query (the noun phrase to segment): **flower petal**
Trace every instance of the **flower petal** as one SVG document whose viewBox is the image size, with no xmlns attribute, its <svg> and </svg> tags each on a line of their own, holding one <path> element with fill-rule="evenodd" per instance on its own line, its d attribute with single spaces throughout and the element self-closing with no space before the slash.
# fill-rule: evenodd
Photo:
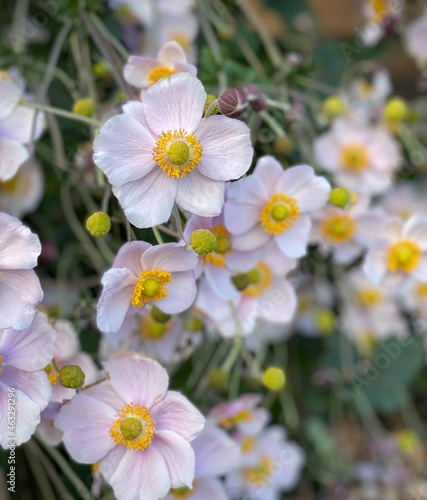
<svg viewBox="0 0 427 500">
<path fill-rule="evenodd" d="M 206 93 L 201 82 L 195 77 L 187 73 L 180 73 L 161 80 L 147 90 L 144 96 L 143 105 L 144 113 L 150 128 L 155 135 L 159 135 L 163 132 L 182 129 L 188 134 L 194 133 L 200 122 L 206 99 Z"/>
<path fill-rule="evenodd" d="M 161 430 L 167 430 L 172 431 L 189 441 L 195 438 L 203 429 L 205 420 L 202 414 L 197 410 L 195 406 L 191 403 L 181 394 L 175 391 L 168 391 L 163 399 L 150 408 L 150 410 L 156 422 L 156 429 Z"/>
<path fill-rule="evenodd" d="M 172 282 L 167 285 L 167 288 L 169 292 L 166 298 L 159 300 L 156 304 L 163 312 L 170 314 L 177 314 L 182 312 L 189 308 L 193 303 L 196 296 L 197 290 L 194 273 L 193 271 L 187 271 L 183 272 L 176 272 L 172 274 Z"/>
<path fill-rule="evenodd" d="M 95 140 L 94 145 L 94 161 L 98 166 L 107 176 L 110 183 L 114 186 L 120 186 L 130 182 L 138 180 L 149 174 L 156 164 L 153 160 L 153 148 L 155 144 L 154 139 L 146 128 L 128 114 L 122 114 L 111 118 L 102 126 L 99 134 Z"/>
<path fill-rule="evenodd" d="M 203 147 L 202 159 L 198 169 L 203 175 L 212 179 L 226 181 L 239 178 L 247 172 L 251 165 L 253 155 L 253 151 L 250 140 L 250 130 L 244 122 L 226 117 L 217 115 L 202 119 L 196 134 Z"/>
<path fill-rule="evenodd" d="M 275 236 L 275 240 L 281 251 L 290 258 L 298 258 L 306 254 L 311 228 L 311 221 L 308 215 L 302 215 L 298 221 L 296 221 L 292 228 L 286 230 L 282 233 Z"/>
<path fill-rule="evenodd" d="M 154 269 L 158 268 L 170 272 L 179 272 L 191 270 L 194 270 L 197 263 L 197 255 L 193 252 L 186 249 L 184 243 L 168 243 L 160 245 L 154 246 L 145 252 L 142 261 L 144 269 Z"/>
<path fill-rule="evenodd" d="M 14 177 L 20 167 L 30 156 L 27 148 L 18 142 L 4 138 L 0 138 L 0 181 L 6 181 Z"/>
<path fill-rule="evenodd" d="M 178 182 L 178 188 L 176 197 L 176 201 L 180 208 L 187 210 L 194 214 L 206 217 L 211 217 L 219 215 L 224 205 L 224 198 L 225 186 L 224 182 L 210 179 L 195 170 L 187 177 L 181 178 Z"/>
<path fill-rule="evenodd" d="M 144 241 L 133 241 L 123 245 L 119 250 L 115 259 L 114 260 L 113 267 L 118 268 L 126 268 L 132 271 L 135 276 L 137 276 L 141 273 L 143 269 L 142 264 L 142 257 L 146 251 L 152 247 L 151 244 Z"/>
<path fill-rule="evenodd" d="M 288 281 L 281 277 L 275 277 L 270 287 L 259 299 L 257 305 L 257 309 L 258 315 L 269 322 L 278 323 L 287 323 L 292 319 L 295 313 L 297 305 L 297 299 L 295 291 Z"/>
<path fill-rule="evenodd" d="M 175 199 L 178 183 L 176 179 L 170 178 L 160 169 L 156 168 L 143 178 L 136 181 L 127 183 L 118 187 L 113 187 L 113 192 L 118 199 L 129 221 L 137 227 L 142 228 L 152 227 L 165 222 L 169 219 Z"/>
<path fill-rule="evenodd" d="M 130 56 L 127 63 L 124 67 L 124 72 L 123 72 L 125 80 L 130 84 L 136 87 L 148 87 L 150 84 L 147 79 L 148 74 L 154 69 L 160 66 L 159 61 L 156 59 L 148 57 Z"/>
</svg>

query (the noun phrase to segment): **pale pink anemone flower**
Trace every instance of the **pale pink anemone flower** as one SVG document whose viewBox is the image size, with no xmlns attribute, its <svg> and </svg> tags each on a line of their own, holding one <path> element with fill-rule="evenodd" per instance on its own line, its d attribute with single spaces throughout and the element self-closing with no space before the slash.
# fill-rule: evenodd
<svg viewBox="0 0 427 500">
<path fill-rule="evenodd" d="M 397 143 L 385 128 L 369 126 L 347 118 L 338 118 L 333 124 L 331 129 L 317 138 L 314 143 L 314 151 L 315 159 L 321 167 L 333 174 L 336 184 L 358 193 L 365 192 L 370 195 L 383 193 L 392 186 L 393 177 L 400 165 L 401 159 L 399 148 Z"/>
<path fill-rule="evenodd" d="M 408 52 L 415 60 L 422 71 L 426 72 L 427 54 L 427 9 L 425 9 L 422 15 L 407 25 L 403 32 L 406 48 Z"/>
<path fill-rule="evenodd" d="M 311 241 L 322 245 L 322 251 L 332 250 L 333 259 L 337 264 L 344 265 L 349 264 L 362 255 L 366 249 L 375 244 L 380 229 L 385 217 L 379 213 L 374 213 L 370 212 L 370 198 L 365 195 L 359 195 L 354 203 L 349 209 L 345 210 L 328 204 L 325 208 L 313 216 L 313 228 L 311 237 Z"/>
<path fill-rule="evenodd" d="M 233 248 L 240 251 L 250 251 L 263 247 L 273 240 L 283 254 L 291 258 L 297 258 L 303 256 L 306 252 L 311 226 L 310 213 L 320 209 L 326 204 L 330 191 L 330 184 L 323 178 L 315 175 L 312 167 L 305 165 L 297 166 L 284 170 L 278 161 L 270 156 L 265 156 L 258 161 L 253 174 L 230 185 L 227 191 L 227 199 L 224 208 L 225 226 L 233 236 L 232 240 Z"/>
<path fill-rule="evenodd" d="M 52 361 L 46 365 L 45 370 L 52 388 L 52 394 L 50 398 L 49 405 L 43 411 L 41 415 L 41 421 L 36 430 L 39 435 L 41 435 L 44 441 L 52 445 L 58 445 L 62 437 L 62 432 L 57 429 L 54 424 L 54 420 L 58 414 L 63 402 L 72 398 L 76 394 L 76 390 L 62 386 L 59 379 L 59 371 L 66 365 L 80 366 L 85 375 L 84 387 L 97 381 L 99 370 L 91 357 L 87 352 L 82 352 L 78 334 L 70 321 L 57 319 L 51 324 L 56 333 L 55 350 Z"/>
<path fill-rule="evenodd" d="M 219 425 L 227 430 L 237 430 L 245 434 L 252 435 L 258 434 L 267 424 L 271 416 L 268 410 L 259 406 L 262 399 L 261 395 L 248 393 L 240 396 L 236 399 L 232 401 L 218 404 L 210 410 L 208 417 Z"/>
<path fill-rule="evenodd" d="M 34 318 L 37 304 L 43 299 L 43 292 L 38 278 L 33 269 L 37 264 L 37 259 L 41 251 L 40 239 L 26 227 L 16 218 L 4 213 L 0 213 L 0 328 L 13 328 L 18 330 L 28 327 Z"/>
<path fill-rule="evenodd" d="M 393 287 L 411 277 L 421 281 L 427 281 L 427 220 L 424 216 L 414 215 L 405 222 L 396 217 L 387 218 L 379 235 L 379 241 L 366 255 L 363 268 L 368 278 L 375 284 L 380 284 Z"/>
<path fill-rule="evenodd" d="M 24 98 L 25 100 L 24 90 L 20 81 L 18 81 L 12 71 L 8 73 L 0 71 L 0 181 L 6 181 L 14 177 L 20 167 L 30 156 L 29 146 L 32 141 L 38 139 L 42 134 L 44 127 L 44 117 L 43 113 L 37 113 L 36 110 L 25 106 Z"/>
<path fill-rule="evenodd" d="M 122 325 L 126 315 L 132 308 L 141 308 L 148 304 L 154 304 L 167 314 L 176 314 L 182 312 L 191 306 L 196 296 L 196 286 L 194 274 L 194 269 L 197 263 L 197 255 L 193 252 L 186 249 L 183 243 L 169 243 L 155 246 L 143 241 L 135 241 L 123 245 L 119 251 L 113 263 L 112 269 L 106 272 L 102 278 L 103 290 L 98 303 L 97 322 L 99 329 L 103 332 L 117 332 Z"/>
<path fill-rule="evenodd" d="M 187 59 L 183 49 L 176 41 L 172 41 L 165 44 L 159 51 L 156 58 L 135 56 L 131 56 L 124 68 L 124 76 L 127 82 L 136 87 L 145 89 L 156 83 L 162 79 L 181 72 L 187 72 L 196 77 L 197 72 L 197 68 L 187 63 Z"/>
<path fill-rule="evenodd" d="M 195 230 L 204 229 L 211 231 L 217 237 L 217 245 L 214 251 L 206 255 L 199 255 L 196 270 L 196 277 L 198 277 L 203 273 L 212 290 L 217 294 L 219 298 L 226 300 L 233 300 L 237 295 L 237 291 L 232 282 L 232 274 L 235 272 L 244 272 L 254 268 L 256 264 L 260 261 L 262 254 L 262 249 L 249 252 L 238 251 L 233 248 L 231 235 L 225 227 L 223 214 L 216 217 L 212 218 L 193 216 L 187 222 L 184 232 L 184 239 L 189 245 L 191 236 Z"/>
<path fill-rule="evenodd" d="M 220 477 L 224 475 L 236 467 L 240 460 L 240 449 L 236 442 L 233 441 L 224 430 L 207 419 L 205 427 L 199 436 L 194 439 L 191 444 L 195 452 L 195 478 L 193 482 L 192 490 L 171 490 L 164 500 L 177 500 L 177 498 L 182 498 L 194 500 L 228 500 L 228 496 Z"/>
<path fill-rule="evenodd" d="M 204 419 L 200 412 L 182 395 L 174 391 L 168 391 L 168 376 L 166 370 L 153 360 L 134 355 L 115 358 L 104 365 L 109 378 L 104 381 L 82 390 L 69 402 L 62 406 L 55 425 L 64 432 L 63 441 L 71 457 L 78 462 L 89 464 L 98 462 L 100 472 L 113 489 L 118 500 L 156 500 L 164 497 L 171 488 L 192 487 L 195 470 L 195 455 L 190 443 L 203 429 Z"/>
<path fill-rule="evenodd" d="M 363 13 L 367 21 L 360 33 L 360 37 L 363 43 L 367 46 L 376 46 L 382 38 L 386 35 L 388 29 L 396 24 L 400 18 L 403 10 L 403 2 L 400 0 L 364 0 Z"/>
<path fill-rule="evenodd" d="M 225 478 L 226 488 L 232 498 L 244 498 L 250 500 L 278 500 L 281 496 L 281 492 L 294 489 L 298 484 L 305 461 L 304 451 L 295 443 L 287 440 L 286 431 L 283 427 L 271 426 L 255 436 L 236 435 L 236 441 L 241 445 L 242 457 L 238 469 L 230 472 Z"/>
<path fill-rule="evenodd" d="M 55 347 L 55 333 L 49 324 L 45 314 L 38 312 L 29 326 L 23 330 L 5 329 L 0 329 L 0 420 L 2 424 L 0 428 L 0 444 L 5 448 L 14 440 L 15 445 L 19 445 L 29 440 L 40 421 L 40 413 L 48 405 L 51 394 L 51 387 L 44 368 L 51 361 Z M 8 393 L 13 393 L 15 401 L 15 427 L 10 435 L 7 424 L 8 418 Z"/>
<path fill-rule="evenodd" d="M 207 95 L 200 81 L 188 73 L 180 73 L 161 80 L 147 90 L 141 102 L 131 102 L 124 106 L 124 114 L 112 118 L 104 124 L 94 144 L 94 160 L 107 176 L 129 222 L 142 229 L 166 222 L 169 218 L 175 201 L 183 209 L 195 214 L 207 217 L 219 215 L 224 203 L 225 181 L 239 178 L 249 169 L 253 155 L 248 127 L 242 122 L 218 115 L 201 118 Z"/>
<path fill-rule="evenodd" d="M 192 332 L 185 330 L 182 319 L 177 315 L 173 315 L 167 320 L 159 323 L 153 316 L 152 311 L 145 309 L 135 309 L 127 314 L 120 329 L 116 332 L 105 332 L 103 336 L 107 342 L 102 344 L 101 352 L 104 359 L 111 358 L 114 353 L 121 352 L 127 352 L 142 353 L 155 360 L 167 367 L 171 367 L 191 356 L 195 349 L 203 339 L 201 331 Z"/>
</svg>

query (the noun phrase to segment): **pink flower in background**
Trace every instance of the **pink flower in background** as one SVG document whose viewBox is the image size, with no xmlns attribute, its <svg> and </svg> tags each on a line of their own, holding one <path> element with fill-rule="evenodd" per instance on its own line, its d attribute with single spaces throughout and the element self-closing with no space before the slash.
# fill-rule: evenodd
<svg viewBox="0 0 427 500">
<path fill-rule="evenodd" d="M 41 246 L 38 237 L 34 234 L 17 219 L 4 213 L 0 213 L 0 328 L 7 328 L 22 329 L 28 327 L 33 320 L 37 304 L 43 299 L 43 292 L 38 278 L 33 269 L 37 264 L 37 259 L 41 251 Z"/>
<path fill-rule="evenodd" d="M 363 268 L 367 276 L 373 283 L 388 286 L 395 286 L 401 283 L 407 278 L 412 277 L 420 281 L 427 281 L 427 220 L 424 216 L 414 215 L 405 222 L 396 217 L 391 217 L 386 220 L 379 235 L 380 241 L 370 250 L 366 256 Z"/>
<path fill-rule="evenodd" d="M 241 177 L 250 167 L 253 151 L 251 146 L 248 127 L 242 122 L 222 116 L 201 117 L 207 96 L 200 81 L 188 73 L 181 73 L 161 80 L 147 90 L 141 102 L 132 102 L 124 106 L 124 114 L 112 118 L 104 124 L 94 144 L 94 160 L 107 176 L 128 220 L 137 227 L 144 228 L 166 222 L 169 218 L 175 201 L 183 209 L 202 216 L 209 217 L 220 215 L 224 202 L 225 181 Z"/>
<path fill-rule="evenodd" d="M 38 312 L 29 326 L 25 329 L 17 330 L 10 328 L 0 330 L 0 420 L 2 424 L 0 428 L 0 443 L 5 449 L 10 442 L 7 438 L 14 438 L 17 445 L 28 441 L 39 423 L 41 411 L 48 405 L 51 394 L 51 387 L 46 373 L 44 369 L 51 361 L 55 347 L 55 333 L 49 324 L 45 314 Z M 15 400 L 16 426 L 14 430 L 15 435 L 10 436 L 7 424 L 8 418 L 8 392 L 13 389 Z"/>
<path fill-rule="evenodd" d="M 358 193 L 365 192 L 372 195 L 382 193 L 391 187 L 393 177 L 400 165 L 401 158 L 398 144 L 385 128 L 368 126 L 357 121 L 344 118 L 335 120 L 330 131 L 323 134 L 314 141 L 314 152 L 316 160 L 321 167 L 332 173 L 336 184 Z"/>
<path fill-rule="evenodd" d="M 22 163 L 30 157 L 30 152 L 28 146 L 32 141 L 38 139 L 42 133 L 44 128 L 44 115 L 22 104 L 24 97 L 24 90 L 21 82 L 17 80 L 12 70 L 10 73 L 0 72 L 0 181 L 6 181 L 14 177 Z"/>
<path fill-rule="evenodd" d="M 168 77 L 175 73 L 186 72 L 196 76 L 198 70 L 195 66 L 188 64 L 185 53 L 181 46 L 176 41 L 172 41 L 165 44 L 159 51 L 156 59 L 149 57 L 131 56 L 124 68 L 124 77 L 131 85 L 141 88 L 147 88 L 156 83 L 160 80 Z"/>
<path fill-rule="evenodd" d="M 416 61 L 422 71 L 426 71 L 427 55 L 427 9 L 425 9 L 423 14 L 408 24 L 404 31 L 404 38 L 408 52 Z"/>
<path fill-rule="evenodd" d="M 153 360 L 133 355 L 114 359 L 104 365 L 109 379 L 81 391 L 68 403 L 63 406 L 56 420 L 56 426 L 64 432 L 63 441 L 72 458 L 78 462 L 90 464 L 99 462 L 100 471 L 107 482 L 111 485 L 118 500 L 156 500 L 164 497 L 171 488 L 192 487 L 195 469 L 195 455 L 190 443 L 203 429 L 204 419 L 198 410 L 180 393 L 168 390 L 168 376 L 166 370 Z"/>
<path fill-rule="evenodd" d="M 323 207 L 328 200 L 330 189 L 330 185 L 324 178 L 316 176 L 312 167 L 304 165 L 294 167 L 284 170 L 278 161 L 270 156 L 265 156 L 258 161 L 253 174 L 232 184 L 227 191 L 227 199 L 224 209 L 225 226 L 233 236 L 232 240 L 233 248 L 240 251 L 248 251 L 260 248 L 273 241 L 286 256 L 293 258 L 301 257 L 305 254 L 311 228 L 310 212 L 316 211 Z"/>
<path fill-rule="evenodd" d="M 100 330 L 104 332 L 116 332 L 120 328 L 129 309 L 143 307 L 147 304 L 154 304 L 167 314 L 177 314 L 189 308 L 194 301 L 196 294 L 196 286 L 194 274 L 194 269 L 197 263 L 197 255 L 193 252 L 185 249 L 184 244 L 172 243 L 154 246 L 143 241 L 136 241 L 123 245 L 114 260 L 112 269 L 106 272 L 102 279 L 103 291 L 98 303 L 97 323 Z"/>
</svg>

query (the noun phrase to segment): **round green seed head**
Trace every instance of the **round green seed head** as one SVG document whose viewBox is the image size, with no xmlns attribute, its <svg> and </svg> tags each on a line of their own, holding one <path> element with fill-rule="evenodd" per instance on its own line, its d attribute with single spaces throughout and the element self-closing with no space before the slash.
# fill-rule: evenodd
<svg viewBox="0 0 427 500">
<path fill-rule="evenodd" d="M 344 188 L 337 187 L 332 190 L 330 194 L 329 202 L 333 205 L 340 208 L 345 208 L 350 203 L 351 199 L 351 193 L 347 190 Z"/>
<path fill-rule="evenodd" d="M 151 311 L 151 315 L 154 321 L 158 323 L 166 323 L 170 320 L 171 316 L 171 315 L 165 313 L 158 308 L 159 307 L 154 306 Z"/>
<path fill-rule="evenodd" d="M 408 113 L 408 109 L 405 100 L 399 97 L 396 97 L 389 100 L 386 104 L 384 112 L 387 119 L 393 121 L 400 121 L 405 119 Z"/>
<path fill-rule="evenodd" d="M 284 386 L 286 381 L 286 377 L 284 372 L 281 368 L 275 367 L 269 367 L 263 372 L 262 377 L 262 381 L 265 387 L 271 390 L 275 391 L 279 390 Z"/>
<path fill-rule="evenodd" d="M 59 375 L 60 382 L 63 387 L 75 389 L 81 388 L 84 384 L 85 380 L 85 374 L 79 366 L 73 365 L 66 365 L 60 370 Z"/>
<path fill-rule="evenodd" d="M 201 255 L 205 255 L 210 253 L 217 248 L 217 239 L 215 235 L 210 231 L 206 229 L 197 229 L 191 234 L 190 239 L 190 246 L 197 254 Z"/>
<path fill-rule="evenodd" d="M 86 116 L 90 116 L 94 113 L 95 109 L 95 104 L 93 100 L 89 98 L 83 98 L 85 99 L 80 99 L 74 102 L 72 109 L 73 112 L 79 115 Z"/>
<path fill-rule="evenodd" d="M 106 235 L 110 231 L 111 227 L 111 222 L 110 218 L 107 213 L 99 211 L 93 214 L 87 219 L 86 224 L 86 229 L 90 232 L 92 236 L 97 237 L 102 237 Z"/>
</svg>

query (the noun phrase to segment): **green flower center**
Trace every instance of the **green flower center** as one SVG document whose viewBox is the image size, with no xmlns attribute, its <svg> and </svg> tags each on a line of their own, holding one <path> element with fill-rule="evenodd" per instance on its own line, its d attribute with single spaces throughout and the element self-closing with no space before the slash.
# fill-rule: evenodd
<svg viewBox="0 0 427 500">
<path fill-rule="evenodd" d="M 188 145 L 185 141 L 177 140 L 170 145 L 167 152 L 167 156 L 170 162 L 175 165 L 181 165 L 185 164 L 188 160 L 190 155 L 190 150 Z"/>
<path fill-rule="evenodd" d="M 120 430 L 124 439 L 129 440 L 133 440 L 137 438 L 141 435 L 143 429 L 142 424 L 137 418 L 133 417 L 127 417 L 120 422 Z"/>
<path fill-rule="evenodd" d="M 228 252 L 231 248 L 231 245 L 229 237 L 225 235 L 220 235 L 218 236 L 217 237 L 217 245 L 215 251 L 217 253 L 224 254 Z"/>
<path fill-rule="evenodd" d="M 160 289 L 160 285 L 157 280 L 152 278 L 149 278 L 144 281 L 144 294 L 149 297 L 153 297 L 159 290 Z"/>
<path fill-rule="evenodd" d="M 285 220 L 288 216 L 289 214 L 289 210 L 287 206 L 283 204 L 278 204 L 273 207 L 270 214 L 273 219 L 280 222 Z"/>
</svg>

